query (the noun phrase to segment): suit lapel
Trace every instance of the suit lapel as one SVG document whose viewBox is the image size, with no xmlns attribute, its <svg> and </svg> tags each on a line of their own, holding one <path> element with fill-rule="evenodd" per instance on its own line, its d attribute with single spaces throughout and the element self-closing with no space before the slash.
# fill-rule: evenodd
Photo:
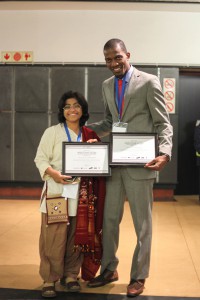
<svg viewBox="0 0 200 300">
<path fill-rule="evenodd" d="M 128 106 L 130 99 L 133 95 L 137 87 L 140 74 L 139 69 L 138 71 L 135 67 L 125 92 L 124 105 L 124 110 L 123 108 L 122 116 L 121 120 L 123 121 L 123 117 L 128 107 Z M 106 97 L 108 100 L 108 104 L 110 108 L 110 111 L 116 115 L 118 119 L 118 109 L 116 104 L 115 95 L 114 79 L 115 77 L 113 76 L 108 80 L 106 85 L 105 86 Z"/>
<path fill-rule="evenodd" d="M 118 115 L 118 111 L 115 99 L 115 92 L 114 81 L 114 77 L 112 77 L 108 84 L 108 88 L 107 91 L 109 94 L 109 96 L 107 98 L 109 102 L 109 106 L 113 109 L 111 111 L 115 113 L 117 117 Z"/>
<path fill-rule="evenodd" d="M 132 74 L 132 75 L 128 84 L 128 86 L 125 92 L 124 103 L 124 108 L 122 114 L 122 120 L 123 118 L 123 117 L 128 107 L 128 106 L 131 96 L 133 96 L 134 92 L 135 91 L 137 87 L 140 74 L 140 73 L 135 67 Z"/>
</svg>

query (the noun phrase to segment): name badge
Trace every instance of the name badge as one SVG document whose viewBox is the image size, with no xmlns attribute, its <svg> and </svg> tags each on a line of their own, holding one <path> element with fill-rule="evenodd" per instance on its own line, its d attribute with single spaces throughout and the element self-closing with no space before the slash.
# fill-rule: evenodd
<svg viewBox="0 0 200 300">
<path fill-rule="evenodd" d="M 128 123 L 120 122 L 115 122 L 117 123 L 113 123 L 112 128 L 112 132 L 127 132 Z"/>
</svg>

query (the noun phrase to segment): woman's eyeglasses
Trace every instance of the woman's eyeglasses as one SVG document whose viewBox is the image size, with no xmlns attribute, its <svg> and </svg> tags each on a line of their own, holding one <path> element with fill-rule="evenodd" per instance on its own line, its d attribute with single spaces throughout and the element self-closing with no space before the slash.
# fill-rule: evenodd
<svg viewBox="0 0 200 300">
<path fill-rule="evenodd" d="M 71 108 L 76 109 L 80 109 L 81 107 L 81 105 L 77 103 L 71 105 L 69 104 L 65 105 L 63 108 L 63 110 L 70 110 Z"/>
</svg>

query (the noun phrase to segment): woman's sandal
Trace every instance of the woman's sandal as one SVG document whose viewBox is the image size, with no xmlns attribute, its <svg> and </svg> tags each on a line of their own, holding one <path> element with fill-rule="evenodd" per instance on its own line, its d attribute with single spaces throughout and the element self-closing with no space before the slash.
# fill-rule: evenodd
<svg viewBox="0 0 200 300">
<path fill-rule="evenodd" d="M 69 282 L 66 284 L 68 291 L 73 292 L 80 292 L 81 288 L 80 283 L 79 285 L 78 281 L 73 281 Z"/>
<path fill-rule="evenodd" d="M 56 297 L 55 284 L 54 285 L 46 286 L 45 285 L 42 289 L 42 297 L 47 298 L 52 298 Z"/>
</svg>

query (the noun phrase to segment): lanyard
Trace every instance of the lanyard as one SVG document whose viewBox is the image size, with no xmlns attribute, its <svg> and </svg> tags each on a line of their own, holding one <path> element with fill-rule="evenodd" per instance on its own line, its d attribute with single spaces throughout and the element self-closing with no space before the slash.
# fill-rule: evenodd
<svg viewBox="0 0 200 300">
<path fill-rule="evenodd" d="M 70 142 L 72 142 L 69 130 L 66 123 L 64 123 L 65 130 L 68 138 L 69 143 Z M 77 142 L 80 142 L 81 140 L 81 133 L 82 133 L 80 129 L 78 136 L 77 137 Z"/>
<path fill-rule="evenodd" d="M 120 96 L 119 93 L 118 80 L 115 76 L 115 84 L 116 100 L 118 109 L 119 117 L 119 122 L 121 118 L 122 108 L 122 104 L 125 92 L 126 82 L 126 76 L 124 76 L 122 82 L 122 88 Z"/>
</svg>

